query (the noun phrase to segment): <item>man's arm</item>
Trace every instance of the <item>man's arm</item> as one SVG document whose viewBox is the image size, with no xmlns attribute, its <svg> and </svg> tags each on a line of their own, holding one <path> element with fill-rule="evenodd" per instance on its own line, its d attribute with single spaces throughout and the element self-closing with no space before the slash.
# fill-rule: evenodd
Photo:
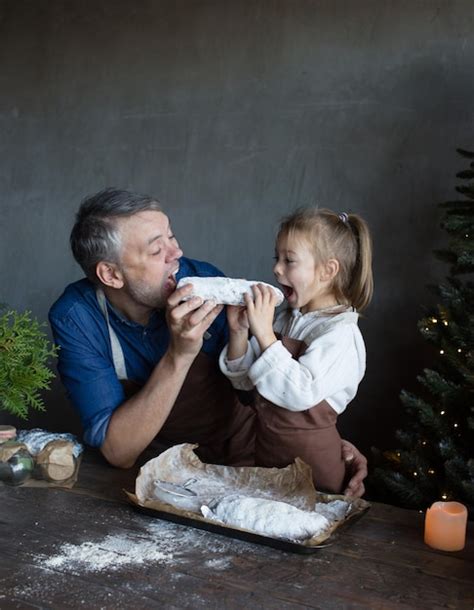
<svg viewBox="0 0 474 610">
<path fill-rule="evenodd" d="M 167 319 L 170 335 L 170 345 L 143 388 L 132 397 L 121 404 L 113 413 L 109 421 L 106 435 L 101 450 L 105 458 L 113 465 L 124 468 L 131 467 L 141 453 L 149 444 L 160 430 L 169 415 L 190 368 L 202 345 L 203 335 L 223 308 L 211 302 L 202 303 L 202 299 L 196 298 L 182 302 L 183 297 L 189 293 L 191 288 L 185 286 L 171 295 L 168 300 Z"/>
<path fill-rule="evenodd" d="M 343 495 L 345 495 L 356 498 L 362 497 L 365 492 L 365 487 L 363 481 L 367 476 L 368 472 L 367 465 L 367 460 L 363 454 L 352 444 L 349 441 L 342 439 L 342 455 L 346 465 L 346 473 L 351 476 Z"/>
</svg>

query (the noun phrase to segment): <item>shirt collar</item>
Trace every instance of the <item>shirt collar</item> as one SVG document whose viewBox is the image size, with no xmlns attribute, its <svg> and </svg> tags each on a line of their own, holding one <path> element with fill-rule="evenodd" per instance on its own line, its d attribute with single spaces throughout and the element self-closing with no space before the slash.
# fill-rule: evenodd
<svg viewBox="0 0 474 610">
<path fill-rule="evenodd" d="M 157 328 L 165 322 L 165 315 L 163 310 L 153 310 L 150 316 L 148 324 L 144 325 L 134 321 L 127 318 L 120 312 L 107 300 L 108 309 L 111 315 L 119 322 L 128 326 L 132 328 L 146 328 L 151 330 Z"/>
</svg>

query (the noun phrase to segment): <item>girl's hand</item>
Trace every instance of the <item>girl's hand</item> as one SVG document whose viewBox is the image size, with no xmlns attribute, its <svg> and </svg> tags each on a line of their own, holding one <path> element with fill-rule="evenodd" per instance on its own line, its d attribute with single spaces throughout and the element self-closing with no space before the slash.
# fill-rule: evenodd
<svg viewBox="0 0 474 610">
<path fill-rule="evenodd" d="M 226 309 L 227 317 L 228 324 L 230 332 L 241 333 L 248 333 L 249 325 L 246 307 L 244 306 L 227 305 Z"/>
<path fill-rule="evenodd" d="M 260 284 L 252 286 L 253 298 L 247 294 L 244 296 L 247 308 L 247 316 L 251 332 L 257 340 L 262 351 L 266 349 L 277 340 L 273 330 L 273 321 L 277 298 L 275 291 L 269 286 Z"/>
</svg>

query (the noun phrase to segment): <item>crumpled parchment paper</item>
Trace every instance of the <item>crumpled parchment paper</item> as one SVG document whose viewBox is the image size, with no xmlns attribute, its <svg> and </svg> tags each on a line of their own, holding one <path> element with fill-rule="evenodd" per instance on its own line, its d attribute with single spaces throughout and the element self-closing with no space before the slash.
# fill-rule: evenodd
<svg viewBox="0 0 474 610">
<path fill-rule="evenodd" d="M 367 510 L 371 504 L 361 499 L 353 500 L 341 495 L 324 494 L 316 491 L 313 484 L 310 466 L 297 458 L 294 463 L 284 468 L 242 467 L 234 467 L 202 463 L 193 450 L 198 445 L 186 444 L 174 446 L 146 463 L 141 469 L 136 480 L 135 494 L 126 493 L 133 503 L 154 510 L 176 514 L 197 521 L 207 521 L 199 512 L 180 509 L 155 498 L 155 487 L 157 482 L 164 482 L 186 487 L 196 493 L 204 505 L 216 498 L 233 494 L 237 494 L 286 502 L 302 510 L 314 510 L 316 502 L 329 502 L 336 499 L 348 501 L 350 507 L 345 518 L 332 524 L 328 531 L 301 542 L 307 546 L 317 546 L 329 538 L 343 523 Z M 236 529 L 229 526 L 221 526 L 226 529 Z"/>
</svg>

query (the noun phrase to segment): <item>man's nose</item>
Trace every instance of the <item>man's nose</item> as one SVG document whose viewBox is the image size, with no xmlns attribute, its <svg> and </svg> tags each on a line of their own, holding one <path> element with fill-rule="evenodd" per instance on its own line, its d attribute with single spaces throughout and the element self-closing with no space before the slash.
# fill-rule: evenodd
<svg viewBox="0 0 474 610">
<path fill-rule="evenodd" d="M 178 243 L 174 244 L 169 244 L 168 248 L 167 249 L 167 254 L 166 258 L 167 262 L 168 262 L 181 258 L 183 254 L 183 252 L 180 247 Z"/>
</svg>

